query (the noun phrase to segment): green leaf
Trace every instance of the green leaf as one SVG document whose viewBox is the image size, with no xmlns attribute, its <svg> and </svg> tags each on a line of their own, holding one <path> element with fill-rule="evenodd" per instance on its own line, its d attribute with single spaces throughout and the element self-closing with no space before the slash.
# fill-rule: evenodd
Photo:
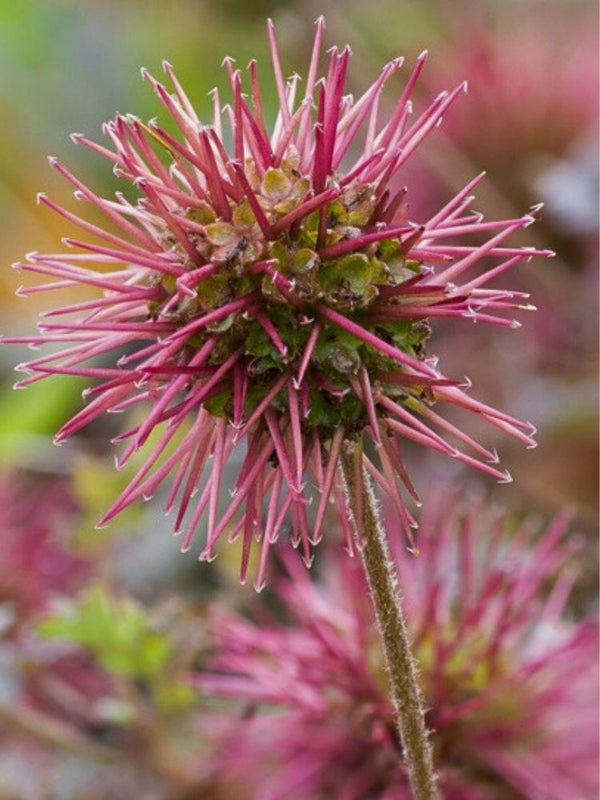
<svg viewBox="0 0 600 800">
<path fill-rule="evenodd" d="M 250 228 L 257 224 L 254 212 L 247 198 L 244 198 L 236 208 L 234 208 L 232 216 L 234 226 L 237 230 L 237 238 L 239 238 L 239 229 Z"/>
<path fill-rule="evenodd" d="M 225 246 L 229 245 L 234 246 L 238 241 L 240 237 L 234 226 L 224 221 L 220 221 L 206 225 L 205 229 L 206 235 L 210 243 L 216 246 Z"/>
<path fill-rule="evenodd" d="M 309 248 L 302 248 L 293 252 L 289 268 L 292 273 L 298 275 L 304 275 L 309 274 L 315 270 L 319 263 L 319 260 L 317 254 Z"/>
<path fill-rule="evenodd" d="M 282 170 L 269 167 L 265 173 L 261 186 L 262 193 L 269 201 L 276 202 L 282 200 L 288 197 L 292 188 L 291 182 Z"/>
<path fill-rule="evenodd" d="M 215 308 L 222 304 L 231 297 L 230 277 L 226 274 L 215 274 L 202 281 L 197 288 L 197 297 L 203 308 L 208 309 Z"/>
<path fill-rule="evenodd" d="M 186 217 L 191 220 L 203 225 L 207 225 L 215 221 L 215 214 L 213 209 L 207 202 L 200 201 L 199 205 L 190 209 L 186 213 Z"/>
</svg>

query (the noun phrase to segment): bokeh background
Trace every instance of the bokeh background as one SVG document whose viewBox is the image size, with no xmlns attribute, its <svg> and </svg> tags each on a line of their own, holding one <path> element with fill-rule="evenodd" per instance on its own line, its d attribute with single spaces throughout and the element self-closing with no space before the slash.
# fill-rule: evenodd
<svg viewBox="0 0 600 800">
<path fill-rule="evenodd" d="M 139 75 L 141 65 L 159 75 L 163 58 L 172 63 L 195 105 L 209 116 L 211 87 L 227 87 L 221 59 L 230 54 L 242 68 L 255 56 L 268 76 L 265 16 L 274 18 L 286 73 L 305 70 L 316 16 L 327 15 L 326 42 L 353 46 L 349 89 L 356 93 L 373 81 L 383 62 L 403 53 L 409 65 L 425 47 L 431 53 L 416 93 L 417 103 L 467 78 L 470 87 L 405 174 L 413 217 L 437 207 L 483 168 L 489 175 L 477 190 L 479 206 L 489 219 L 516 216 L 541 199 L 546 204 L 539 223 L 529 229 L 522 243 L 555 249 L 555 259 L 518 267 L 509 282 L 529 292 L 539 311 L 524 317 L 522 331 L 437 326 L 432 349 L 440 354 L 447 374 L 471 377 L 481 398 L 537 425 L 539 448 L 527 452 L 482 430 L 487 445 L 498 446 L 515 482 L 509 487 L 486 487 L 500 503 L 544 519 L 568 505 L 575 528 L 585 539 L 582 575 L 575 594 L 574 613 L 582 613 L 594 603 L 596 579 L 597 486 L 598 80 L 597 4 L 592 0 L 396 0 L 320 2 L 313 0 L 25 0 L 0 0 L 0 333 L 14 335 L 33 330 L 37 315 L 51 299 L 40 294 L 17 300 L 14 294 L 24 277 L 10 268 L 30 250 L 54 252 L 68 231 L 65 221 L 35 203 L 36 192 L 44 191 L 69 208 L 70 188 L 47 166 L 46 155 L 55 155 L 102 193 L 116 190 L 115 178 L 103 162 L 68 139 L 73 130 L 101 141 L 101 124 L 120 110 L 148 119 L 159 113 L 153 93 Z M 5 755 L 0 757 L 0 798 L 46 797 L 41 788 L 51 772 L 61 798 L 114 796 L 83 792 L 102 759 L 83 734 L 47 731 L 47 747 L 37 750 L 38 769 L 30 770 L 11 734 L 43 723 L 11 716 L 11 704 L 23 687 L 23 669 L 42 681 L 41 657 L 23 630 L 55 591 L 65 593 L 98 578 L 123 587 L 142 604 L 208 596 L 218 589 L 239 596 L 235 580 L 235 554 L 225 552 L 208 570 L 191 555 L 181 556 L 156 505 L 132 510 L 108 530 L 94 532 L 93 523 L 128 476 L 113 474 L 109 429 L 96 425 L 59 450 L 52 445 L 52 434 L 79 405 L 81 384 L 65 379 L 47 381 L 14 393 L 12 368 L 27 355 L 13 347 L 0 349 L 0 549 L 7 566 L 0 567 L 0 717 Z M 412 465 L 421 488 L 443 475 L 465 482 L 471 479 L 415 452 Z M 153 788 L 156 776 L 146 775 L 148 797 L 178 797 Z M 274 108 L 274 86 L 264 80 L 264 102 Z M 177 781 L 166 767 L 161 782 Z M 61 757 L 61 735 L 70 757 Z"/>
</svg>

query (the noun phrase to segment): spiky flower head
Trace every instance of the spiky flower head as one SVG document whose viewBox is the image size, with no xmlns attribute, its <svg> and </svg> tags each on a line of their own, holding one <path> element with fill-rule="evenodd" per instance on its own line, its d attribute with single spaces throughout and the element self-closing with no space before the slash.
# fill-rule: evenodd
<svg viewBox="0 0 600 800">
<path fill-rule="evenodd" d="M 403 60 L 393 60 L 358 100 L 343 93 L 350 50 L 331 49 L 325 78 L 316 80 L 324 25 L 319 19 L 304 93 L 297 103 L 299 78 L 284 80 L 271 22 L 268 29 L 279 106 L 272 132 L 268 132 L 255 62 L 250 63 L 250 95 L 242 94 L 241 73 L 225 60 L 234 99 L 224 108 L 215 90 L 213 122 L 200 121 L 169 64 L 164 64 L 172 92 L 142 69 L 180 132 L 176 137 L 156 123 L 119 115 L 104 127 L 109 146 L 99 145 L 78 134 L 73 138 L 110 161 L 117 176 L 140 193 L 135 203 L 119 192 L 112 198 L 101 197 L 55 160 L 50 163 L 76 187 L 75 196 L 103 213 L 110 224 L 107 230 L 67 211 L 42 194 L 39 200 L 76 224 L 91 238 L 66 239 L 70 253 L 34 254 L 17 267 L 52 277 L 46 289 L 86 286 L 103 290 L 103 296 L 50 311 L 40 325 L 40 335 L 9 340 L 63 347 L 20 366 L 31 375 L 17 384 L 22 387 L 51 373 L 73 374 L 101 381 L 87 391 L 88 405 L 58 432 L 59 443 L 105 412 L 144 407 L 143 418 L 116 439 L 128 441 L 118 466 L 147 444 L 147 459 L 102 522 L 142 496 L 152 495 L 170 472 L 175 473 L 166 508 L 178 507 L 175 529 L 182 532 L 186 549 L 205 514 L 208 528 L 200 557 L 212 559 L 218 537 L 227 529 L 243 537 L 242 576 L 246 571 L 253 536 L 262 541 L 258 585 L 262 585 L 266 555 L 286 515 L 291 519 L 292 538 L 310 561 L 310 545 L 320 539 L 327 500 L 337 490 L 336 467 L 343 440 L 350 440 L 383 491 L 392 497 L 410 540 L 413 521 L 402 497 L 405 490 L 417 499 L 401 460 L 400 443 L 406 438 L 478 467 L 503 481 L 509 477 L 493 465 L 497 456 L 449 423 L 432 407 L 440 400 L 473 412 L 530 445 L 533 428 L 467 396 L 462 383 L 444 378 L 424 347 L 435 316 L 516 326 L 503 312 L 523 306 L 520 293 L 482 287 L 519 261 L 548 252 L 504 245 L 506 238 L 533 221 L 533 212 L 516 219 L 486 222 L 470 208 L 479 175 L 428 220 L 411 220 L 401 185 L 403 166 L 465 88 L 464 84 L 440 95 L 415 119 L 409 97 L 426 59 L 421 55 L 384 123 L 379 111 L 384 85 L 394 80 Z M 247 445 L 226 513 L 218 514 L 225 465 L 242 439 Z M 376 443 L 377 456 L 362 456 L 363 436 Z M 319 498 L 309 525 L 307 501 L 315 485 Z M 203 484 L 199 481 L 210 458 L 213 465 Z M 86 363 L 101 355 L 101 364 Z"/>
<path fill-rule="evenodd" d="M 400 547 L 396 557 L 427 709 L 427 724 L 434 732 L 435 760 L 443 796 L 449 800 L 513 800 L 523 798 L 591 800 L 597 790 L 597 627 L 595 620 L 567 621 L 564 608 L 575 575 L 569 563 L 575 540 L 565 536 L 567 518 L 559 516 L 542 531 L 528 520 L 516 529 L 510 515 L 473 497 L 459 501 L 458 494 L 439 490 L 428 494 L 421 531 L 424 558 L 414 560 Z M 319 800 L 336 796 L 345 800 L 409 800 L 411 796 L 386 685 L 373 615 L 360 565 L 330 549 L 323 583 L 315 583 L 288 550 L 287 573 L 272 582 L 278 617 L 259 606 L 253 619 L 224 607 L 213 619 L 214 654 L 195 682 L 216 703 L 206 717 L 207 733 L 213 746 L 207 759 L 213 771 L 231 784 L 236 798 Z"/>
</svg>

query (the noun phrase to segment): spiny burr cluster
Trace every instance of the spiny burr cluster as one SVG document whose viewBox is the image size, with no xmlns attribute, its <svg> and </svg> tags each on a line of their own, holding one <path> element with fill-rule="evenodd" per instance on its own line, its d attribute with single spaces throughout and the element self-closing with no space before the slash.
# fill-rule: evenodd
<svg viewBox="0 0 600 800">
<path fill-rule="evenodd" d="M 86 236 L 64 240 L 70 252 L 29 256 L 18 268 L 49 276 L 49 284 L 22 289 L 21 293 L 84 286 L 103 291 L 100 296 L 49 311 L 39 326 L 41 334 L 4 341 L 60 345 L 19 367 L 30 375 L 17 385 L 22 387 L 53 373 L 83 376 L 96 382 L 86 393 L 88 404 L 57 433 L 59 443 L 105 412 L 145 409 L 118 439 L 127 442 L 118 466 L 146 445 L 147 459 L 102 522 L 143 496 L 151 496 L 171 471 L 175 473 L 166 508 L 178 507 L 175 525 L 187 549 L 203 516 L 208 522 L 201 557 L 212 559 L 217 538 L 227 529 L 233 537 L 243 534 L 243 576 L 254 536 L 262 542 L 258 583 L 262 585 L 266 555 L 285 518 L 291 520 L 292 538 L 310 561 L 310 545 L 320 539 L 328 498 L 340 491 L 336 470 L 342 442 L 354 441 L 356 457 L 394 503 L 412 547 L 413 520 L 404 497 L 418 498 L 403 465 L 400 444 L 407 438 L 508 481 L 509 475 L 496 467 L 497 455 L 446 420 L 434 407 L 439 400 L 475 413 L 531 446 L 534 428 L 466 395 L 464 381 L 448 380 L 425 350 L 431 322 L 441 316 L 517 327 L 503 312 L 530 307 L 522 293 L 485 286 L 521 260 L 550 252 L 505 245 L 506 238 L 532 222 L 537 208 L 515 220 L 485 221 L 471 206 L 478 175 L 428 220 L 411 220 L 402 183 L 403 166 L 467 85 L 442 93 L 415 119 L 410 95 L 426 60 L 422 53 L 384 122 L 379 108 L 383 90 L 402 67 L 402 58 L 386 64 L 376 81 L 357 99 L 343 93 L 350 50 L 331 49 L 325 78 L 316 80 L 325 23 L 319 19 L 304 93 L 298 103 L 299 78 L 284 80 L 272 24 L 267 25 L 279 105 L 273 129 L 268 132 L 255 61 L 250 63 L 250 97 L 242 93 L 241 73 L 226 59 L 233 100 L 224 107 L 215 89 L 212 123 L 202 123 L 168 63 L 164 64 L 171 91 L 142 69 L 179 131 L 177 137 L 156 123 L 121 114 L 104 126 L 108 147 L 76 133 L 73 138 L 110 162 L 116 175 L 139 193 L 135 202 L 121 193 L 102 198 L 54 158 L 50 162 L 75 188 L 75 196 L 105 214 L 106 229 L 40 195 L 40 201 L 82 229 Z M 219 514 L 224 468 L 239 441 L 246 440 L 246 450 L 226 513 Z M 362 450 L 365 436 L 374 442 L 374 452 Z M 307 515 L 314 486 L 318 500 Z"/>
</svg>

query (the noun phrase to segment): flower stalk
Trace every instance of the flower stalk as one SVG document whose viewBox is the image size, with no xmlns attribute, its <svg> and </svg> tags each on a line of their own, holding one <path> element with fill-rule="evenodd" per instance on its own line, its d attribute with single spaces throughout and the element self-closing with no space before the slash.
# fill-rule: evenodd
<svg viewBox="0 0 600 800">
<path fill-rule="evenodd" d="M 411 652 L 407 627 L 402 610 L 401 599 L 396 572 L 391 558 L 370 479 L 355 455 L 356 451 L 350 443 L 345 443 L 340 456 L 340 468 L 347 509 L 355 530 L 356 539 L 373 602 L 386 664 L 399 733 L 410 783 L 415 800 L 439 800 L 433 763 L 432 750 L 425 725 L 422 697 L 417 680 L 417 666 Z"/>
</svg>

